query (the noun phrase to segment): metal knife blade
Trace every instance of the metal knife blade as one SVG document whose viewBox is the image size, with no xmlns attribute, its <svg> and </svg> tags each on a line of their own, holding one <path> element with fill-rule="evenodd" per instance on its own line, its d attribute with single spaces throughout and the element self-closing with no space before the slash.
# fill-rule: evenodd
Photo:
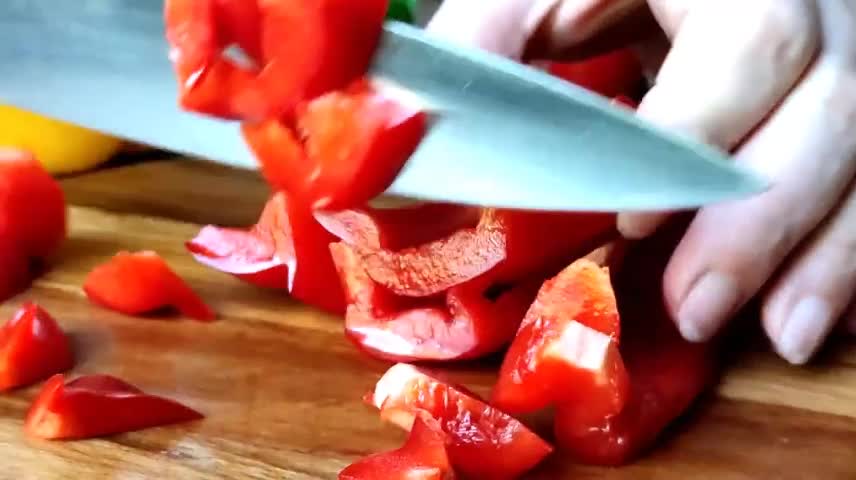
<svg viewBox="0 0 856 480">
<path fill-rule="evenodd" d="M 536 70 L 490 54 L 445 43 L 407 25 L 391 22 L 385 26 L 383 41 L 370 74 L 416 93 L 435 108 L 435 123 L 388 193 L 419 199 L 512 208 L 587 211 L 625 211 L 693 208 L 757 193 L 766 188 L 761 180 L 733 165 L 717 150 L 656 130 L 596 96 Z M 0 62 L 5 68 L 0 83 L 0 101 L 122 137 L 235 166 L 254 168 L 256 163 L 240 137 L 237 125 L 184 112 L 177 107 L 177 91 L 164 34 L 161 0 L 5 0 L 0 3 Z"/>
</svg>

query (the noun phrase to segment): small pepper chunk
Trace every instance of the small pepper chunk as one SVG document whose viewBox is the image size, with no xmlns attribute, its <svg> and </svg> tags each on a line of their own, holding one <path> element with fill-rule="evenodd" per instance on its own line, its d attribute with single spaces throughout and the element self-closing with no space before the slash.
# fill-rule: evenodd
<svg viewBox="0 0 856 480">
<path fill-rule="evenodd" d="M 202 414 L 175 401 L 162 397 L 147 394 L 136 387 L 114 377 L 105 375 L 91 375 L 77 378 L 66 383 L 63 375 L 55 375 L 47 381 L 33 403 L 26 416 L 24 428 L 27 434 L 35 437 L 52 440 L 66 440 L 92 438 L 134 431 L 164 425 L 186 422 L 203 418 Z"/>
<path fill-rule="evenodd" d="M 377 358 L 394 361 L 445 361 L 477 358 L 495 352 L 508 343 L 514 335 L 535 292 L 532 285 L 516 286 L 502 293 L 494 300 L 487 298 L 486 293 L 491 284 L 479 279 L 452 288 L 438 299 L 413 299 L 394 295 L 370 279 L 353 248 L 340 242 L 330 246 L 334 261 L 339 271 L 349 304 L 346 314 L 346 334 L 365 352 Z"/>
<path fill-rule="evenodd" d="M 389 98 L 366 83 L 361 82 L 346 91 L 331 92 L 298 107 L 296 131 L 277 119 L 257 123 L 247 122 L 242 127 L 244 137 L 258 159 L 265 177 L 275 188 L 287 191 L 302 202 L 317 209 L 343 209 L 361 205 L 377 196 L 387 189 L 418 145 L 425 133 L 427 117 L 424 113 Z"/>
<path fill-rule="evenodd" d="M 403 447 L 397 450 L 369 456 L 345 468 L 338 476 L 339 480 L 455 480 L 455 475 L 446 451 L 446 437 L 437 421 L 425 415 L 416 417 L 407 441 Z"/>
<path fill-rule="evenodd" d="M 28 302 L 22 306 L 0 330 L 0 392 L 33 384 L 49 377 L 54 374 L 63 372 L 73 367 L 74 359 L 69 340 L 57 322 L 44 310 L 34 303 Z"/>
<path fill-rule="evenodd" d="M 532 469 L 552 452 L 552 447 L 516 419 L 489 405 L 462 387 L 447 383 L 438 378 L 407 364 L 397 364 L 389 369 L 379 381 L 373 392 L 366 397 L 367 402 L 380 410 L 382 418 L 407 430 L 411 429 L 417 416 L 427 414 L 438 421 L 447 437 L 446 442 L 447 451 L 453 467 L 466 478 L 513 479 Z"/>
<path fill-rule="evenodd" d="M 345 310 L 345 301 L 336 270 L 331 259 L 328 245 L 335 241 L 335 237 L 324 229 L 317 221 L 311 212 L 290 200 L 283 191 L 273 195 L 267 203 L 257 224 L 247 231 L 209 226 L 203 228 L 186 246 L 196 260 L 217 270 L 235 275 L 245 281 L 264 287 L 287 289 L 293 298 L 333 313 L 342 314 Z"/>
<path fill-rule="evenodd" d="M 364 75 L 378 46 L 389 0 L 317 0 L 310 2 L 296 0 L 167 0 L 164 12 L 170 55 L 179 82 L 180 103 L 185 109 L 222 118 L 252 121 L 291 117 L 297 105 L 334 90 L 343 89 Z M 227 53 L 233 45 L 241 48 L 244 58 L 234 58 Z"/>
<path fill-rule="evenodd" d="M 492 404 L 510 413 L 530 413 L 555 404 L 580 404 L 586 413 L 597 419 L 608 417 L 621 411 L 628 395 L 628 377 L 618 348 L 619 328 L 619 317 L 608 271 L 588 259 L 581 259 L 569 266 L 556 277 L 544 283 L 535 301 L 525 316 L 520 329 L 506 355 L 492 397 Z"/>
<path fill-rule="evenodd" d="M 131 253 L 122 251 L 118 253 L 109 261 L 93 269 L 86 277 L 83 288 L 88 298 L 99 305 L 130 315 L 139 315 L 149 313 L 167 307 L 175 307 L 183 314 L 191 318 L 202 321 L 209 321 L 214 319 L 216 315 L 199 297 L 169 266 L 157 253 L 150 251 Z"/>
</svg>

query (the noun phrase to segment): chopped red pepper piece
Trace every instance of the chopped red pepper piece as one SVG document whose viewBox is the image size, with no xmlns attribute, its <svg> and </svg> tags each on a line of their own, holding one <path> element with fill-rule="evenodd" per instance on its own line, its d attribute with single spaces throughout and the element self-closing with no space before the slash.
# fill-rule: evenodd
<svg viewBox="0 0 856 480">
<path fill-rule="evenodd" d="M 169 266 L 157 253 L 148 251 L 134 253 L 120 252 L 109 261 L 95 268 L 90 272 L 85 280 L 83 289 L 90 300 L 105 307 L 130 315 L 138 315 L 148 313 L 166 307 L 175 307 L 183 314 L 200 321 L 207 321 L 215 319 L 215 314 L 199 297 Z"/>
<path fill-rule="evenodd" d="M 558 407 L 555 425 L 557 442 L 578 460 L 593 464 L 616 465 L 626 463 L 652 444 L 666 426 L 684 412 L 693 401 L 713 381 L 715 370 L 714 344 L 690 344 L 680 336 L 664 304 L 661 279 L 666 263 L 683 230 L 673 227 L 629 248 L 621 268 L 616 275 L 615 284 L 619 310 L 622 314 L 623 338 L 620 349 L 629 373 L 630 382 L 629 399 L 619 414 L 594 421 L 585 411 L 587 405 L 570 403 Z"/>
<path fill-rule="evenodd" d="M 589 260 L 581 259 L 571 265 L 554 278 L 545 282 L 506 355 L 492 398 L 492 404 L 510 413 L 530 413 L 555 404 L 573 403 L 583 405 L 586 413 L 597 420 L 621 412 L 628 394 L 628 378 L 618 349 L 619 317 L 608 271 Z"/>
<path fill-rule="evenodd" d="M 425 415 L 418 415 L 415 420 L 407 441 L 403 447 L 397 450 L 373 455 L 363 459 L 345 468 L 339 475 L 339 480 L 454 480 L 455 476 L 446 451 L 446 437 L 437 421 Z"/>
<path fill-rule="evenodd" d="M 333 313 L 342 314 L 345 310 L 345 301 L 336 270 L 331 259 L 328 245 L 335 241 L 335 237 L 324 229 L 309 211 L 291 201 L 284 191 L 273 195 L 268 201 L 257 224 L 248 231 L 207 226 L 186 245 L 197 261 L 220 271 L 233 274 L 246 281 L 264 287 L 287 289 L 294 298 Z"/>
<path fill-rule="evenodd" d="M 334 211 L 321 211 L 315 213 L 316 218 L 327 230 L 348 245 L 362 249 L 380 249 L 396 251 L 409 247 L 413 247 L 449 236 L 459 229 L 477 226 L 481 210 L 477 208 L 457 205 L 428 203 L 400 208 L 388 209 L 368 208 Z"/>
<path fill-rule="evenodd" d="M 60 186 L 31 154 L 14 149 L 0 148 L 0 300 L 6 299 L 23 290 L 28 286 L 43 260 L 54 254 L 66 237 L 66 206 L 64 194 Z"/>
<path fill-rule="evenodd" d="M 643 79 L 642 65 L 631 48 L 624 48 L 576 62 L 548 62 L 547 71 L 551 74 L 609 98 L 620 96 L 634 96 Z"/>
<path fill-rule="evenodd" d="M 346 332 L 349 338 L 365 351 L 375 357 L 395 361 L 444 361 L 477 358 L 499 350 L 512 339 L 536 290 L 529 285 L 516 286 L 502 293 L 494 300 L 487 298 L 486 293 L 491 284 L 479 279 L 453 287 L 442 298 L 426 299 L 414 299 L 397 296 L 379 286 L 368 277 L 354 248 L 339 242 L 330 246 L 334 261 L 339 270 L 349 303 L 346 314 Z"/>
<path fill-rule="evenodd" d="M 54 374 L 66 371 L 73 366 L 74 360 L 69 340 L 55 320 L 44 310 L 35 304 L 28 302 L 22 306 L 0 330 L 0 392 L 32 384 L 45 379 Z"/>
<path fill-rule="evenodd" d="M 162 397 L 147 394 L 134 386 L 114 377 L 105 375 L 93 375 L 81 377 L 66 383 L 63 375 L 57 374 L 47 381 L 33 403 L 25 419 L 25 431 L 32 436 L 52 440 L 92 438 L 201 419 L 204 415 L 175 401 Z"/>
<path fill-rule="evenodd" d="M 426 115 L 418 110 L 403 105 L 368 87 L 361 87 L 354 91 L 329 93 L 305 104 L 298 109 L 297 134 L 290 131 L 286 125 L 275 119 L 260 123 L 246 123 L 243 128 L 245 138 L 258 158 L 265 176 L 276 188 L 283 189 L 315 208 L 340 209 L 361 205 L 383 192 L 392 182 L 423 137 L 426 126 Z"/>
<path fill-rule="evenodd" d="M 297 105 L 331 91 L 344 88 L 366 73 L 379 41 L 389 0 L 317 0 L 310 2 L 294 0 L 167 0 L 165 7 L 167 38 L 171 46 L 171 57 L 179 81 L 181 106 L 189 110 L 225 118 L 255 121 L 290 116 Z M 249 59 L 244 62 L 228 57 L 227 48 L 238 45 Z"/>
<path fill-rule="evenodd" d="M 389 369 L 377 384 L 375 390 L 366 398 L 372 405 L 380 409 L 382 418 L 408 430 L 412 427 L 415 417 L 425 412 L 439 422 L 447 437 L 447 452 L 454 468 L 466 477 L 496 479 L 515 478 L 533 468 L 552 452 L 552 447 L 516 419 L 487 404 L 463 387 L 447 383 L 407 364 L 398 364 Z"/>
<path fill-rule="evenodd" d="M 394 251 L 383 249 L 359 249 L 366 269 L 372 279 L 397 294 L 414 297 L 435 295 L 491 271 L 491 277 L 499 282 L 510 283 L 537 274 L 553 275 L 569 262 L 587 253 L 615 235 L 615 215 L 516 211 L 485 209 L 478 225 L 473 228 L 464 228 L 447 237 L 417 246 Z"/>
</svg>

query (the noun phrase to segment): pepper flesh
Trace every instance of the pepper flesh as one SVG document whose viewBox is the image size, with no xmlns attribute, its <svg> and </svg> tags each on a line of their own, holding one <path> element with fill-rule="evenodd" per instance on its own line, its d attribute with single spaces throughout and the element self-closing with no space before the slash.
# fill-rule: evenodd
<svg viewBox="0 0 856 480">
<path fill-rule="evenodd" d="M 304 203 L 318 209 L 343 209 L 361 205 L 383 192 L 392 182 L 421 140 L 426 128 L 426 115 L 417 109 L 406 106 L 390 98 L 362 81 L 347 91 L 332 92 L 298 106 L 296 131 L 277 119 L 254 123 L 245 123 L 242 128 L 244 137 L 258 159 L 265 177 L 275 188 L 285 190 Z"/>
<path fill-rule="evenodd" d="M 571 261 L 587 253 L 616 235 L 614 214 L 533 212 L 485 209 L 477 226 L 461 229 L 447 237 L 420 245 L 395 251 L 384 249 L 360 249 L 360 254 L 370 277 L 396 294 L 415 297 L 431 296 L 490 272 L 490 277 L 500 283 L 513 283 L 531 276 L 555 274 Z"/>
<path fill-rule="evenodd" d="M 338 242 L 330 247 L 334 261 L 339 271 L 349 304 L 345 317 L 346 335 L 366 353 L 378 358 L 394 361 L 444 361 L 477 358 L 499 350 L 511 340 L 536 290 L 532 284 L 521 284 L 503 292 L 495 299 L 488 299 L 485 294 L 492 284 L 487 280 L 478 279 L 451 288 L 440 297 L 429 299 L 414 299 L 395 295 L 378 285 L 368 277 L 354 248 Z"/>
<path fill-rule="evenodd" d="M 339 480 L 452 480 L 456 478 L 447 454 L 445 445 L 446 437 L 437 421 L 424 414 L 416 417 L 407 441 L 403 447 L 397 450 L 373 455 L 365 458 L 345 468 L 338 476 Z"/>
<path fill-rule="evenodd" d="M 256 225 L 247 231 L 207 226 L 186 245 L 197 261 L 220 271 L 233 274 L 246 281 L 264 287 L 287 289 L 294 298 L 330 312 L 340 314 L 345 312 L 344 296 L 327 246 L 335 240 L 334 236 L 325 231 L 310 212 L 294 202 L 283 192 L 278 192 L 269 199 Z"/>
<path fill-rule="evenodd" d="M 34 303 L 30 302 L 24 304 L 0 330 L 0 392 L 33 384 L 49 377 L 54 374 L 69 370 L 75 363 L 69 340 L 57 322 L 44 310 Z"/>
<path fill-rule="evenodd" d="M 406 430 L 410 430 L 417 415 L 427 414 L 437 420 L 447 437 L 446 443 L 448 455 L 454 468 L 467 478 L 509 479 L 518 477 L 533 468 L 552 452 L 552 447 L 516 419 L 489 405 L 462 387 L 448 383 L 423 371 L 406 364 L 397 364 L 389 369 L 379 381 L 373 392 L 366 397 L 367 402 L 380 410 L 382 418 Z"/>
<path fill-rule="evenodd" d="M 139 315 L 152 312 L 167 307 L 174 307 L 188 317 L 202 321 L 209 321 L 214 319 L 216 315 L 199 297 L 169 266 L 157 253 L 150 251 L 132 253 L 123 251 L 118 253 L 109 261 L 93 269 L 86 277 L 83 288 L 88 298 L 99 305 L 130 315 Z"/>
<path fill-rule="evenodd" d="M 622 48 L 579 61 L 571 62 L 548 62 L 547 71 L 553 75 L 606 97 L 610 98 L 622 96 L 635 97 L 643 80 L 642 65 L 631 48 Z"/>
<path fill-rule="evenodd" d="M 657 235 L 627 248 L 622 265 L 614 280 L 619 310 L 622 315 L 623 338 L 620 350 L 629 373 L 630 387 L 627 402 L 617 415 L 593 420 L 585 411 L 586 405 L 569 403 L 558 407 L 555 422 L 555 433 L 559 445 L 576 459 L 588 463 L 606 465 L 619 465 L 629 462 L 655 441 L 666 426 L 683 413 L 703 390 L 714 380 L 716 356 L 713 343 L 689 343 L 681 337 L 664 303 L 661 280 L 665 266 L 684 229 L 684 225 L 679 222 L 663 228 Z"/>
<path fill-rule="evenodd" d="M 181 105 L 188 110 L 223 118 L 254 121 L 291 117 L 298 104 L 334 90 L 345 88 L 366 72 L 377 48 L 388 5 L 388 0 L 317 0 L 310 2 L 298 0 L 168 0 L 165 5 L 166 34 L 171 48 L 170 55 L 179 83 Z M 233 45 L 240 46 L 246 59 L 233 59 L 226 52 Z"/>
<path fill-rule="evenodd" d="M 136 387 L 114 377 L 105 375 L 92 375 L 77 378 L 66 383 L 63 375 L 57 374 L 47 381 L 34 401 L 26 416 L 24 428 L 27 434 L 35 437 L 52 440 L 67 440 L 100 437 L 204 418 L 202 414 L 175 401 L 162 397 L 147 394 Z"/>
<path fill-rule="evenodd" d="M 506 355 L 491 399 L 492 404 L 510 413 L 531 413 L 555 404 L 562 405 L 570 403 L 584 406 L 585 413 L 595 419 L 601 419 L 620 412 L 624 406 L 628 393 L 628 377 L 618 348 L 619 332 L 619 317 L 608 271 L 588 259 L 581 259 L 569 266 L 556 277 L 545 282 L 524 320 Z"/>
</svg>

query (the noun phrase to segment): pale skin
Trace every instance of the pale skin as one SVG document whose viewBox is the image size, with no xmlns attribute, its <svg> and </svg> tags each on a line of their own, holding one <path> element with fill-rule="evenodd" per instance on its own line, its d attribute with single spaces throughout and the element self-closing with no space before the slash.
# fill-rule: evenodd
<svg viewBox="0 0 856 480">
<path fill-rule="evenodd" d="M 762 303 L 762 324 L 778 354 L 795 365 L 809 361 L 838 324 L 856 334 L 856 53 L 856 0 L 649 0 L 637 0 L 446 0 L 428 28 L 433 32 L 459 42 L 480 47 L 511 57 L 563 58 L 584 56 L 591 46 L 605 38 L 631 39 L 656 82 L 638 108 L 640 117 L 730 151 L 734 160 L 770 180 L 770 190 L 756 197 L 701 209 L 672 257 L 663 279 L 667 302 L 683 336 L 691 341 L 705 341 L 720 331 L 741 307 L 756 296 Z M 617 223 L 621 232 L 630 239 L 648 236 L 668 217 L 668 212 L 622 213 Z M 652 14 L 661 31 L 651 35 L 622 35 Z"/>
</svg>

